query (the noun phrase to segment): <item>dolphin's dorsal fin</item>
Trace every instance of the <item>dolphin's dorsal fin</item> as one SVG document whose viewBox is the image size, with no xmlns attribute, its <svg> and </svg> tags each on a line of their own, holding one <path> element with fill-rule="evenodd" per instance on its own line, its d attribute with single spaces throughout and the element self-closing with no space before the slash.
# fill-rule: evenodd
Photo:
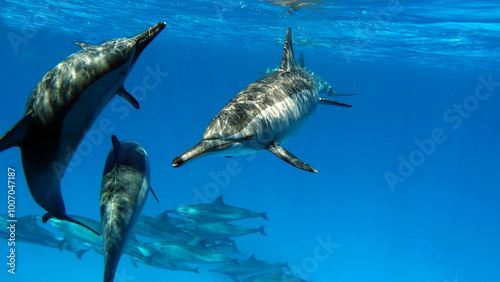
<svg viewBox="0 0 500 282">
<path fill-rule="evenodd" d="M 282 60 L 280 67 L 281 70 L 288 71 L 293 69 L 297 67 L 297 66 L 294 60 L 294 56 L 293 49 L 291 28 L 288 28 L 286 35 Z"/>
<path fill-rule="evenodd" d="M 74 44 L 82 48 L 83 49 L 93 46 L 92 44 L 84 42 L 79 41 L 75 41 L 77 42 L 74 42 Z"/>
<path fill-rule="evenodd" d="M 301 68 L 305 68 L 305 63 L 303 54 L 301 53 L 297 62 L 297 66 Z"/>
<path fill-rule="evenodd" d="M 201 246 L 205 246 L 201 244 L 204 244 L 206 239 L 203 238 L 199 236 L 197 236 L 189 242 L 186 244 L 199 247 Z"/>
<path fill-rule="evenodd" d="M 224 205 L 223 198 L 222 194 L 221 196 L 220 196 L 213 201 L 213 204 L 218 205 Z"/>
<path fill-rule="evenodd" d="M 118 164 L 122 163 L 123 160 L 125 156 L 125 153 L 120 143 L 120 142 L 115 135 L 112 135 L 111 138 L 112 143 L 113 147 L 113 150 L 115 158 L 115 163 Z"/>
<path fill-rule="evenodd" d="M 256 261 L 255 254 L 253 254 L 246 260 L 249 261 Z"/>
<path fill-rule="evenodd" d="M 32 117 L 32 111 L 30 111 L 16 124 L 7 132 L 0 138 L 0 152 L 12 147 L 21 146 L 27 134 Z"/>
<path fill-rule="evenodd" d="M 122 87 L 121 87 L 117 94 L 129 102 L 135 109 L 139 109 L 140 107 L 139 102 L 129 93 Z"/>
</svg>

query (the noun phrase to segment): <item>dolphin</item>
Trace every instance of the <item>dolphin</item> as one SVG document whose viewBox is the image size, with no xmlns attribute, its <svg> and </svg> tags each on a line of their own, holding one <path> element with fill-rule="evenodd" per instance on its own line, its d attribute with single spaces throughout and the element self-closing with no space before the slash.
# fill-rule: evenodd
<svg viewBox="0 0 500 282">
<path fill-rule="evenodd" d="M 186 232 L 175 226 L 168 221 L 163 219 L 163 218 L 141 215 L 138 220 L 135 226 L 134 230 L 135 234 L 147 237 L 152 238 L 163 240 L 169 240 L 183 242 L 188 242 L 193 241 L 194 237 Z"/>
<path fill-rule="evenodd" d="M 189 161 L 202 156 L 215 155 L 222 155 L 228 157 L 252 153 L 265 149 L 297 168 L 312 172 L 318 172 L 315 168 L 302 161 L 281 146 L 281 144 L 291 138 L 307 121 L 315 110 L 318 104 L 339 105 L 336 101 L 318 97 L 318 86 L 313 75 L 296 64 L 294 58 L 291 28 L 288 28 L 286 36 L 281 64 L 279 70 L 273 72 L 252 83 L 235 96 L 212 120 L 203 134 L 202 141 L 184 153 L 175 158 L 172 162 L 172 167 L 178 167 Z"/>
<path fill-rule="evenodd" d="M 145 261 L 145 264 L 155 267 L 165 269 L 176 271 L 180 271 L 193 272 L 198 274 L 199 272 L 199 267 L 192 267 L 187 264 L 184 262 L 174 259 L 169 256 L 162 254 L 158 254 L 147 257 Z"/>
<path fill-rule="evenodd" d="M 155 242 L 151 243 L 159 252 L 173 259 L 189 263 L 211 263 L 230 262 L 235 260 L 230 258 L 223 254 L 210 252 L 205 248 L 199 245 L 199 239 L 195 239 L 189 243 L 185 243 L 169 241 L 165 241 Z"/>
<path fill-rule="evenodd" d="M 119 141 L 114 134 L 111 138 L 113 146 L 107 157 L 104 169 L 101 187 L 100 208 L 101 218 L 104 240 L 104 259 L 105 263 L 104 268 L 104 282 L 109 282 L 114 280 L 115 273 L 120 259 L 134 228 L 137 219 L 141 212 L 150 189 L 150 170 L 148 157 L 147 153 L 143 147 L 137 143 L 132 141 Z"/>
<path fill-rule="evenodd" d="M 191 219 L 200 222 L 208 223 L 209 222 L 224 222 L 256 217 L 261 217 L 268 220 L 266 212 L 257 212 L 247 209 L 236 207 L 229 205 L 225 204 L 223 200 L 223 196 L 221 195 L 215 200 L 211 203 L 207 204 L 199 204 L 186 206 L 182 206 L 173 211 L 171 211 L 185 218 Z"/>
<path fill-rule="evenodd" d="M 325 93 L 332 97 L 339 96 L 350 96 L 357 95 L 357 93 L 343 94 L 337 93 L 329 83 L 324 79 L 318 75 L 311 71 L 306 68 L 305 61 L 303 54 L 301 53 L 297 62 L 296 63 L 298 67 L 302 68 L 310 73 L 314 78 L 317 84 L 319 93 Z M 271 73 L 280 69 L 280 66 L 272 68 L 268 68 L 264 71 L 258 72 L 266 75 Z M 338 102 L 337 101 L 337 106 L 347 107 L 351 107 L 350 105 Z"/>
<path fill-rule="evenodd" d="M 283 263 L 260 260 L 257 260 L 254 254 L 247 259 L 243 261 L 239 261 L 236 263 L 229 263 L 218 267 L 214 269 L 208 270 L 211 272 L 216 272 L 224 274 L 229 276 L 235 281 L 240 281 L 235 277 L 237 276 L 266 271 L 272 269 L 280 268 L 284 266 L 288 268 L 288 265 Z"/>
<path fill-rule="evenodd" d="M 56 218 L 50 218 L 47 222 L 49 225 L 62 232 L 64 236 L 64 243 L 63 247 L 75 250 L 79 248 L 79 245 L 83 245 L 86 247 L 90 247 L 98 253 L 103 255 L 103 242 L 102 237 L 82 226 L 65 220 L 61 220 Z M 72 215 L 70 217 L 83 223 L 87 226 L 96 231 L 102 234 L 102 230 L 99 222 L 91 219 Z"/>
<path fill-rule="evenodd" d="M 26 180 L 31 194 L 37 204 L 48 212 L 43 219 L 43 223 L 52 217 L 86 226 L 82 223 L 67 216 L 61 192 L 60 182 L 80 142 L 106 104 L 117 94 L 131 103 L 136 108 L 140 108 L 137 100 L 123 88 L 125 80 L 139 56 L 146 47 L 165 27 L 166 23 L 161 22 L 135 37 L 114 39 L 95 45 L 79 42 L 75 43 L 84 49 L 69 56 L 48 72 L 36 86 L 29 97 L 23 118 L 0 138 L 0 152 L 15 146 L 20 146 Z"/>
</svg>

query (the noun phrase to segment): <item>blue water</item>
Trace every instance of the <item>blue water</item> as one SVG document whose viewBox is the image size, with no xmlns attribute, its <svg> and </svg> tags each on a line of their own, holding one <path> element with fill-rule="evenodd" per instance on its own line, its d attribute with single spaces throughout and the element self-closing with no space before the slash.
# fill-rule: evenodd
<svg viewBox="0 0 500 282">
<path fill-rule="evenodd" d="M 62 182 L 62 189 L 68 213 L 98 219 L 100 183 L 106 155 L 111 147 L 110 134 L 141 143 L 150 154 L 151 180 L 160 203 L 149 197 L 142 214 L 153 215 L 183 205 L 212 200 L 223 194 L 226 203 L 268 213 L 269 221 L 258 219 L 246 220 L 238 224 L 256 227 L 266 224 L 267 236 L 253 234 L 235 239 L 242 252 L 260 259 L 288 262 L 295 274 L 309 281 L 500 281 L 500 203 L 500 137 L 498 113 L 500 85 L 499 4 L 487 1 L 308 1 L 313 4 L 289 14 L 290 8 L 272 4 L 281 1 L 186 1 L 165 4 L 152 0 L 138 1 L 4 1 L 0 4 L 1 104 L 0 134 L 6 131 L 22 117 L 27 98 L 41 77 L 56 64 L 79 49 L 73 41 L 97 43 L 112 38 L 135 35 L 160 21 L 167 21 L 167 27 L 144 51 L 125 83 L 125 88 L 140 100 L 141 110 L 135 110 L 118 96 L 104 109 L 77 153 Z M 264 150 L 253 156 L 203 158 L 175 169 L 170 164 L 172 159 L 198 142 L 210 119 L 239 91 L 262 75 L 257 72 L 279 64 L 286 27 L 293 27 L 295 54 L 304 53 L 307 67 L 327 80 L 339 94 L 357 92 L 357 96 L 335 98 L 354 107 L 344 108 L 321 105 L 306 126 L 283 147 L 319 170 L 317 174 L 297 170 Z M 17 262 L 15 275 L 7 273 L 8 242 L 0 243 L 1 281 L 101 281 L 103 271 L 103 257 L 90 251 L 79 261 L 73 253 L 21 243 L 16 245 Z M 202 266 L 199 274 L 176 272 L 141 265 L 136 269 L 124 254 L 118 269 L 117 281 L 231 281 L 228 277 L 207 271 L 211 266 Z M 16 216 L 45 213 L 31 198 L 25 182 L 18 147 L 0 153 L 0 179 L 4 178 L 1 214 L 7 212 L 7 167 L 16 168 Z M 112 120 L 112 132 L 105 134 L 99 125 L 103 119 Z M 153 87 L 145 87 L 144 78 L 160 72 Z M 328 249 L 320 242 L 330 242 Z M 237 168 L 228 171 L 228 164 Z"/>
</svg>

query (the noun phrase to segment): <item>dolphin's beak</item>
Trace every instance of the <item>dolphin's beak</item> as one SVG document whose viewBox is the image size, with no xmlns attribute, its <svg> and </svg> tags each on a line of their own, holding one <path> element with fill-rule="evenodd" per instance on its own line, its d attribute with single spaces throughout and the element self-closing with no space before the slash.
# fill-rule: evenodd
<svg viewBox="0 0 500 282">
<path fill-rule="evenodd" d="M 140 54 L 156 36 L 165 28 L 166 24 L 165 22 L 161 22 L 159 23 L 133 38 L 136 40 L 137 48 L 137 54 Z"/>
<path fill-rule="evenodd" d="M 227 149 L 234 145 L 234 144 L 238 142 L 225 140 L 215 139 L 209 139 L 207 140 L 203 140 L 192 148 L 183 154 L 175 158 L 172 162 L 172 167 L 178 167 L 186 162 L 211 152 L 220 151 Z"/>
</svg>

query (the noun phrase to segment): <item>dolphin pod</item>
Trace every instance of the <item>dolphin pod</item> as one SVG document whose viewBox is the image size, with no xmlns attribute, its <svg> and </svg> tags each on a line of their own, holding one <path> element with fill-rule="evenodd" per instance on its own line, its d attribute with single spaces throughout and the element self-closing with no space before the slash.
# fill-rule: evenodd
<svg viewBox="0 0 500 282">
<path fill-rule="evenodd" d="M 0 152 L 15 146 L 20 147 L 26 181 L 34 201 L 47 212 L 43 217 L 31 216 L 19 218 L 18 240 L 29 243 L 74 252 L 79 259 L 90 249 L 104 256 L 104 282 L 113 281 L 122 253 L 130 256 L 135 267 L 138 262 L 164 269 L 199 273 L 199 267 L 192 267 L 190 263 L 206 264 L 227 263 L 210 271 L 227 275 L 239 282 L 239 276 L 249 276 L 243 281 L 279 281 L 284 277 L 289 281 L 304 281 L 291 275 L 287 264 L 257 260 L 254 255 L 243 261 L 238 261 L 233 256 L 242 256 L 232 238 L 256 233 L 266 235 L 263 225 L 258 228 L 234 225 L 228 222 L 244 219 L 260 217 L 267 220 L 267 214 L 225 204 L 221 196 L 211 203 L 183 206 L 152 216 L 140 215 L 151 187 L 148 156 L 144 148 L 134 141 L 119 141 L 114 134 L 111 138 L 113 147 L 107 156 L 102 179 L 100 204 L 101 222 L 84 217 L 67 214 L 61 191 L 61 181 L 81 141 L 105 106 L 117 95 L 125 99 L 135 108 L 139 108 L 139 102 L 125 90 L 123 84 L 141 53 L 165 27 L 166 23 L 160 22 L 137 36 L 109 40 L 99 44 L 75 43 L 83 49 L 69 56 L 48 72 L 35 87 L 29 96 L 23 118 L 0 138 Z M 281 146 L 301 129 L 319 104 L 349 107 L 352 106 L 318 96 L 320 92 L 333 96 L 349 96 L 355 94 L 338 94 L 323 78 L 306 68 L 303 55 L 295 63 L 291 28 L 286 34 L 280 67 L 267 69 L 265 76 L 249 85 L 238 94 L 212 119 L 199 143 L 172 161 L 172 167 L 178 167 L 189 161 L 208 155 L 237 156 L 266 149 L 288 163 L 302 170 L 317 172 L 315 168 L 299 159 Z M 36 224 L 39 219 L 57 229 L 63 235 L 56 235 Z M 135 235 L 157 240 L 149 242 L 138 241 Z M 0 216 L 0 226 L 6 225 L 6 216 Z M 8 235 L 5 230 L 0 230 L 0 238 Z"/>
<path fill-rule="evenodd" d="M 40 81 L 31 93 L 22 119 L 0 138 L 0 152 L 15 146 L 20 146 L 23 166 L 26 180 L 33 199 L 48 212 L 44 217 L 44 222 L 52 217 L 80 224 L 96 232 L 84 224 L 67 216 L 64 202 L 62 197 L 60 183 L 73 155 L 82 139 L 106 104 L 117 94 L 131 103 L 136 108 L 140 108 L 137 100 L 123 88 L 123 84 L 134 64 L 142 52 L 148 45 L 165 27 L 166 23 L 159 23 L 135 37 L 109 40 L 99 44 L 75 43 L 83 49 L 69 56 L 48 72 Z"/>
<path fill-rule="evenodd" d="M 114 263 L 121 253 L 128 256 L 135 267 L 139 267 L 139 263 L 161 269 L 199 273 L 207 272 L 206 270 L 200 271 L 200 267 L 209 267 L 208 272 L 214 272 L 215 276 L 228 276 L 234 281 L 257 274 L 267 273 L 272 276 L 277 268 L 289 274 L 290 270 L 287 263 L 256 259 L 254 254 L 247 257 L 239 250 L 234 239 L 243 236 L 258 236 L 250 233 L 241 234 L 239 229 L 223 228 L 228 222 L 220 222 L 220 214 L 224 214 L 227 220 L 233 222 L 250 218 L 268 219 L 266 213 L 258 212 L 245 208 L 225 204 L 220 197 L 211 203 L 178 207 L 179 210 L 203 208 L 214 210 L 213 218 L 206 217 L 205 220 L 188 218 L 168 210 L 156 216 L 141 215 L 137 218 L 137 222 L 128 235 L 128 240 L 124 239 L 123 232 L 125 226 L 130 227 L 134 224 L 121 224 L 115 221 L 125 215 L 119 214 L 101 222 L 97 220 L 75 215 L 70 216 L 103 234 L 99 236 L 82 226 L 68 221 L 52 218 L 47 221 L 52 229 L 46 229 L 38 224 L 42 218 L 37 216 L 24 216 L 18 223 L 16 236 L 20 241 L 75 253 L 78 259 L 84 259 L 83 255 L 90 250 L 105 256 L 111 256 Z M 105 173 L 104 186 L 111 185 L 111 172 L 115 167 L 113 157 L 108 164 L 113 168 Z M 189 235 L 193 240 L 186 242 L 184 237 L 173 238 L 171 234 L 174 228 Z M 199 227 L 214 224 L 220 228 L 212 233 Z M 106 246 L 106 240 L 112 240 L 114 246 L 118 245 L 121 250 L 111 249 Z M 0 214 L 0 226 L 6 226 L 8 217 Z M 125 197 L 129 198 L 131 189 L 127 189 L 127 193 L 117 193 L 121 200 Z M 7 228 L 0 229 L 0 238 L 8 237 Z M 109 156 L 115 156 L 116 143 L 124 144 L 116 140 L 114 147 Z M 112 225 L 117 232 L 111 235 L 106 229 L 110 229 Z M 144 233 L 140 229 L 148 225 L 149 233 Z M 141 192 L 149 190 L 142 187 Z M 169 227 L 164 229 L 162 223 Z M 109 203 L 121 201 L 105 201 Z M 140 175 L 136 179 L 144 178 Z M 174 214 L 169 217 L 167 213 Z M 242 227 L 248 229 L 253 227 Z M 134 211 L 138 209 L 128 209 Z"/>
<path fill-rule="evenodd" d="M 281 64 L 279 68 L 247 86 L 230 101 L 212 120 L 203 134 L 202 141 L 172 161 L 172 167 L 178 167 L 189 161 L 203 156 L 214 155 L 233 156 L 247 154 L 266 149 L 288 163 L 300 169 L 312 172 L 318 172 L 315 168 L 302 161 L 281 146 L 281 144 L 291 138 L 306 122 L 315 110 L 318 104 L 323 104 L 350 107 L 346 104 L 324 98 L 320 98 L 318 94 L 318 84 L 322 86 L 322 91 L 328 91 L 323 79 L 295 63 L 293 49 L 291 28 L 289 28 L 286 35 Z M 335 92 L 331 89 L 330 94 L 335 96 Z M 301 65 L 305 67 L 302 59 Z"/>
</svg>

